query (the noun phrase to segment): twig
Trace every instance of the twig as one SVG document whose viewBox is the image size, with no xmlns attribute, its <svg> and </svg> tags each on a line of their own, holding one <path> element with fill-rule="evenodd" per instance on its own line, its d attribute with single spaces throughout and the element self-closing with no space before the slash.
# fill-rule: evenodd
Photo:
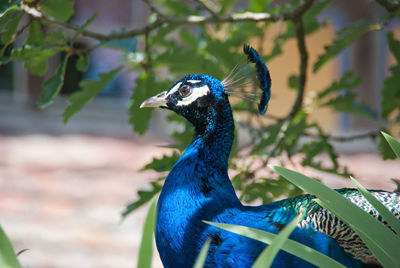
<svg viewBox="0 0 400 268">
<path fill-rule="evenodd" d="M 218 15 L 219 8 L 213 3 L 209 0 L 196 0 L 196 2 L 197 2 L 203 6 L 208 12 L 210 12 L 213 17 L 217 17 Z"/>
<path fill-rule="evenodd" d="M 254 22 L 263 21 L 292 20 L 302 14 L 314 0 L 306 0 L 304 3 L 291 10 L 285 10 L 278 14 L 262 13 L 253 13 L 249 12 L 241 13 L 235 13 L 227 15 L 215 16 L 190 16 L 182 18 L 160 16 L 156 21 L 145 26 L 122 33 L 108 35 L 86 30 L 82 31 L 83 36 L 103 41 L 108 41 L 118 39 L 123 39 L 145 34 L 161 27 L 165 24 L 201 24 L 214 23 L 233 22 L 254 21 Z M 41 16 L 37 18 L 43 19 L 49 22 L 74 31 L 78 31 L 79 27 L 66 23 L 50 17 L 47 17 L 40 13 Z"/>
<path fill-rule="evenodd" d="M 151 11 L 159 16 L 163 17 L 164 16 L 162 12 L 155 6 L 151 0 L 142 0 L 149 8 Z"/>
<path fill-rule="evenodd" d="M 330 140 L 338 142 L 350 142 L 356 140 L 368 138 L 374 139 L 380 135 L 380 131 L 384 129 L 380 129 L 378 130 L 370 131 L 365 133 L 352 135 L 350 136 L 329 136 Z M 304 136 L 313 137 L 319 137 L 320 135 L 308 132 L 304 132 L 303 134 Z"/>
<path fill-rule="evenodd" d="M 289 119 L 285 119 L 280 128 L 279 132 L 277 136 L 278 139 L 270 153 L 267 158 L 263 161 L 263 165 L 261 166 L 265 167 L 267 166 L 271 158 L 275 155 L 276 151 L 280 148 L 281 144 L 281 143 L 285 138 L 286 132 L 290 123 L 290 119 L 288 118 Z"/>
<path fill-rule="evenodd" d="M 288 116 L 288 118 L 293 118 L 301 109 L 303 103 L 305 88 L 306 81 L 307 77 L 308 55 L 305 42 L 305 31 L 303 22 L 301 14 L 296 18 L 294 22 L 295 26 L 297 40 L 297 44 L 300 56 L 299 77 L 298 91 L 296 99 Z M 310 4 L 311 6 L 311 1 Z"/>
</svg>

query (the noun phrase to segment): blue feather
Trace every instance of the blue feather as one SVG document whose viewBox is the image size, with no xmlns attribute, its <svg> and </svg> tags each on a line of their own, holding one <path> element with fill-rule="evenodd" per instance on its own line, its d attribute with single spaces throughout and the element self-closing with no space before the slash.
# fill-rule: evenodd
<svg viewBox="0 0 400 268">
<path fill-rule="evenodd" d="M 270 99 L 271 93 L 271 80 L 269 71 L 262 59 L 259 55 L 255 49 L 248 45 L 244 45 L 243 48 L 244 53 L 248 55 L 248 60 L 251 62 L 256 64 L 257 74 L 257 75 L 259 82 L 259 86 L 262 90 L 260 103 L 258 104 L 258 108 L 261 115 L 265 114 L 266 111 L 268 107 L 268 103 Z"/>
</svg>

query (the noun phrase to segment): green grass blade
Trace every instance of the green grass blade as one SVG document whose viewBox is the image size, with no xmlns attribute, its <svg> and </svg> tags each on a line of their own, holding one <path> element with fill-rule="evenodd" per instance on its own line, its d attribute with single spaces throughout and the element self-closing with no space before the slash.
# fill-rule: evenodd
<svg viewBox="0 0 400 268">
<path fill-rule="evenodd" d="M 259 256 L 253 265 L 253 268 L 261 268 L 270 267 L 277 254 L 282 247 L 285 242 L 296 227 L 298 222 L 303 218 L 303 214 L 299 215 L 294 219 L 281 231 L 279 233 L 272 241 L 269 246 L 265 249 L 263 251 Z"/>
<path fill-rule="evenodd" d="M 395 267 L 394 265 L 395 261 L 391 258 L 387 256 L 387 252 L 383 249 L 364 232 L 360 230 L 357 230 L 353 228 L 353 229 L 360 237 L 363 241 L 368 247 L 377 259 L 382 263 L 384 267 Z M 315 202 L 316 202 L 323 207 L 331 211 L 335 210 L 329 205 L 330 204 L 325 203 L 319 199 L 316 199 Z M 342 219 L 344 222 L 346 221 Z"/>
<path fill-rule="evenodd" d="M 313 264 L 320 267 L 333 268 L 344 268 L 344 266 L 338 262 L 331 258 L 307 246 L 287 238 L 281 248 L 281 249 L 287 252 Z M 244 226 L 226 224 L 220 223 L 216 223 L 204 221 L 206 223 L 215 226 L 224 230 L 232 232 L 243 236 L 248 237 L 267 244 L 271 244 L 273 240 L 277 235 L 272 233 Z"/>
<path fill-rule="evenodd" d="M 17 258 L 11 243 L 8 238 L 1 226 L 0 227 L 0 267 L 15 268 L 21 268 L 21 266 Z"/>
<path fill-rule="evenodd" d="M 370 249 L 382 264 L 389 267 L 400 267 L 400 254 L 398 254 L 398 250 L 400 247 L 400 238 L 396 236 L 385 226 L 380 222 L 359 208 L 340 194 L 339 193 L 312 179 L 296 172 L 280 167 L 273 167 L 274 170 L 291 182 L 310 194 L 316 195 L 326 206 L 329 210 L 351 227 L 361 237 L 368 238 L 364 241 Z M 373 251 L 378 247 L 380 248 L 379 252 Z M 368 245 L 371 242 L 377 245 Z"/>
<path fill-rule="evenodd" d="M 193 267 L 194 268 L 201 268 L 203 267 L 206 260 L 208 251 L 211 243 L 211 239 L 207 239 L 202 248 L 198 256 L 197 257 L 196 261 Z"/>
<path fill-rule="evenodd" d="M 393 137 L 386 133 L 381 131 L 382 134 L 398 158 L 400 158 L 400 142 L 399 142 L 393 138 Z"/>
<path fill-rule="evenodd" d="M 360 192 L 368 201 L 379 213 L 384 219 L 393 229 L 399 236 L 400 234 L 400 220 L 393 215 L 389 210 L 366 189 L 356 180 L 352 177 L 351 178 L 353 182 Z"/>
<path fill-rule="evenodd" d="M 136 266 L 139 268 L 150 268 L 152 259 L 153 247 L 153 237 L 155 225 L 156 217 L 156 210 L 157 198 L 153 196 L 153 199 L 148 210 L 144 224 L 141 243 L 139 251 L 138 265 Z"/>
</svg>

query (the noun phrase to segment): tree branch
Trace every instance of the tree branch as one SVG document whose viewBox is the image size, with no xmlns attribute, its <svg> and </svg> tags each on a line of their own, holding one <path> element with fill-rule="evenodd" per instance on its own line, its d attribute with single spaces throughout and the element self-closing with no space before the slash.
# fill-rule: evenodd
<svg viewBox="0 0 400 268">
<path fill-rule="evenodd" d="M 143 35 L 159 28 L 166 24 L 200 24 L 215 23 L 232 22 L 255 21 L 253 22 L 265 21 L 292 20 L 301 16 L 313 2 L 313 0 L 305 0 L 304 3 L 291 10 L 285 10 L 278 14 L 262 13 L 253 13 L 249 12 L 241 13 L 235 13 L 227 15 L 215 16 L 191 16 L 180 18 L 164 16 L 160 16 L 156 21 L 145 26 L 122 33 L 108 35 L 86 30 L 82 31 L 81 35 L 102 41 L 108 41 L 118 39 L 123 39 Z M 53 18 L 44 16 L 40 12 L 41 16 L 40 19 L 44 19 L 49 22 L 74 31 L 79 30 L 79 27 L 63 22 Z"/>
<path fill-rule="evenodd" d="M 341 142 L 349 142 L 361 139 L 364 139 L 369 138 L 374 139 L 380 135 L 380 131 L 384 130 L 382 129 L 378 129 L 380 130 L 375 130 L 360 134 L 357 134 L 349 136 L 334 136 L 330 135 L 329 137 L 332 141 Z M 304 132 L 304 136 L 313 137 L 320 137 L 320 135 L 318 135 L 308 132 Z"/>
<path fill-rule="evenodd" d="M 303 102 L 305 87 L 307 76 L 308 56 L 308 52 L 306 48 L 305 39 L 305 32 L 304 25 L 302 19 L 302 13 L 299 13 L 295 18 L 294 22 L 295 26 L 297 41 L 298 50 L 300 55 L 299 77 L 299 81 L 298 90 L 297 96 L 292 108 L 287 118 L 293 118 L 301 109 Z M 311 5 L 313 1 L 309 1 L 307 5 Z"/>
<path fill-rule="evenodd" d="M 164 16 L 162 12 L 153 4 L 151 0 L 143 0 L 144 3 L 148 6 L 151 11 L 159 16 L 162 16 L 160 17 Z"/>
<path fill-rule="evenodd" d="M 217 17 L 218 15 L 219 8 L 216 4 L 209 0 L 196 0 L 196 2 L 197 2 L 203 6 L 213 17 Z"/>
</svg>

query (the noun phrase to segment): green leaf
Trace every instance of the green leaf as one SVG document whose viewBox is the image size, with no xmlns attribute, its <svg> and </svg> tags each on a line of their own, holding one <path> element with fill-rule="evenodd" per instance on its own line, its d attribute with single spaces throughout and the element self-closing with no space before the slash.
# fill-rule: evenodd
<svg viewBox="0 0 400 268">
<path fill-rule="evenodd" d="M 211 238 L 207 239 L 203 245 L 201 250 L 197 258 L 193 267 L 194 268 L 200 268 L 204 267 L 204 266 L 207 256 L 208 251 L 211 243 Z"/>
<path fill-rule="evenodd" d="M 161 159 L 153 158 L 152 162 L 143 167 L 142 170 L 154 170 L 158 172 L 170 171 L 172 167 L 178 160 L 180 156 L 180 154 L 175 151 L 170 156 L 164 155 Z"/>
<path fill-rule="evenodd" d="M 296 227 L 298 223 L 302 220 L 303 216 L 304 215 L 300 214 L 287 225 L 286 225 L 272 241 L 269 245 L 258 257 L 252 267 L 255 268 L 261 268 L 270 267 L 277 254 L 282 247 L 285 242 L 287 241 L 289 236 L 293 231 Z"/>
<path fill-rule="evenodd" d="M 43 32 L 41 28 L 41 24 L 36 20 L 33 20 L 30 25 L 29 28 L 29 34 L 26 43 L 27 44 L 34 46 L 42 46 L 44 43 L 44 37 Z"/>
<path fill-rule="evenodd" d="M 152 259 L 153 247 L 153 237 L 156 221 L 156 209 L 157 199 L 155 196 L 152 201 L 148 211 L 146 217 L 143 227 L 142 238 L 139 251 L 138 263 L 137 267 L 142 268 L 150 268 Z"/>
<path fill-rule="evenodd" d="M 394 35 L 393 32 L 389 32 L 391 31 L 387 32 L 387 37 L 388 43 L 390 50 L 395 58 L 398 64 L 399 62 L 400 64 L 400 41 L 394 39 Z"/>
<path fill-rule="evenodd" d="M 28 69 L 32 73 L 39 76 L 43 76 L 47 70 L 47 64 L 48 58 L 52 56 L 61 50 L 61 48 L 46 48 L 33 46 L 29 45 L 25 45 L 23 48 L 13 49 L 11 53 L 11 58 L 15 60 L 20 60 L 24 62 L 24 67 Z"/>
<path fill-rule="evenodd" d="M 389 48 L 397 61 L 397 65 L 390 68 L 390 75 L 384 81 L 384 86 L 382 90 L 382 99 L 381 103 L 382 113 L 382 117 L 387 118 L 389 117 L 391 113 L 395 110 L 399 111 L 400 107 L 400 87 L 398 86 L 400 83 L 400 41 L 395 40 L 392 32 L 387 32 L 387 39 L 389 44 Z"/>
<path fill-rule="evenodd" d="M 331 0 L 320 0 L 315 3 L 309 8 L 307 9 L 302 18 L 306 34 L 310 34 L 314 32 L 320 28 L 320 26 L 324 24 L 324 22 L 319 22 L 318 17 L 318 16 L 331 2 Z"/>
<path fill-rule="evenodd" d="M 5 0 L 7 1 L 2 0 L 1 2 L 0 0 L 0 18 L 1 18 L 8 12 L 16 10 L 21 10 L 21 7 L 19 6 L 20 2 L 20 0 Z"/>
<path fill-rule="evenodd" d="M 21 266 L 18 260 L 11 243 L 9 240 L 2 227 L 0 225 L 0 267 L 9 268 L 21 268 Z"/>
<path fill-rule="evenodd" d="M 322 99 L 323 98 L 331 93 L 335 92 L 335 93 L 344 89 L 350 90 L 354 88 L 359 85 L 362 81 L 362 77 L 352 71 L 348 71 L 337 81 L 335 81 L 327 88 L 318 94 L 318 99 Z"/>
<path fill-rule="evenodd" d="M 288 84 L 291 89 L 295 91 L 297 91 L 299 86 L 299 77 L 296 75 L 291 75 L 288 80 Z"/>
<path fill-rule="evenodd" d="M 140 190 L 138 191 L 139 199 L 136 201 L 128 205 L 125 210 L 122 214 L 123 219 L 124 218 L 132 212 L 138 208 L 145 204 L 161 191 L 162 187 L 156 180 L 155 182 L 151 182 L 152 189 L 150 191 L 144 190 Z M 161 177 L 160 179 L 157 180 L 161 180 Z"/>
<path fill-rule="evenodd" d="M 397 112 L 400 108 L 400 87 L 398 86 L 400 83 L 400 64 L 390 68 L 390 73 L 391 75 L 384 80 L 384 86 L 382 90 L 382 99 L 381 103 L 382 113 L 382 117 L 387 118 L 390 116 L 393 111 L 397 109 Z"/>
<path fill-rule="evenodd" d="M 40 1 L 39 6 L 40 10 L 46 15 L 64 21 L 66 21 L 73 15 L 74 11 L 73 7 L 74 5 L 73 1 L 67 0 L 43 0 L 45 1 Z"/>
<path fill-rule="evenodd" d="M 396 159 L 396 154 L 395 154 L 390 146 L 384 137 L 380 137 L 379 140 L 378 148 L 384 160 L 392 159 Z"/>
<path fill-rule="evenodd" d="M 385 138 L 387 142 L 390 146 L 394 153 L 396 154 L 397 158 L 400 158 L 400 143 L 387 133 L 381 132 L 384 137 Z M 399 233 L 400 235 L 400 232 L 398 232 Z"/>
<path fill-rule="evenodd" d="M 99 74 L 99 80 L 84 80 L 79 83 L 81 90 L 74 93 L 69 96 L 67 100 L 71 103 L 65 110 L 63 114 L 64 123 L 67 123 L 71 116 L 79 111 L 91 100 L 100 93 L 103 89 L 114 77 L 123 67 L 118 67 L 108 72 Z"/>
<path fill-rule="evenodd" d="M 338 32 L 338 36 L 337 37 L 332 44 L 325 47 L 325 53 L 319 56 L 317 61 L 314 66 L 313 71 L 314 72 L 318 71 L 324 64 L 337 55 L 350 45 L 356 40 L 363 34 L 373 28 L 366 20 L 362 20 Z"/>
<path fill-rule="evenodd" d="M 278 123 L 271 129 L 270 129 L 267 131 L 268 135 L 266 138 L 263 137 L 258 144 L 256 144 L 253 148 L 251 153 L 253 154 L 258 153 L 262 150 L 266 148 L 268 146 L 275 143 L 277 141 L 278 135 L 280 132 L 281 127 L 282 123 Z"/>
<path fill-rule="evenodd" d="M 187 45 L 191 47 L 197 47 L 199 44 L 198 40 L 195 36 L 192 31 L 187 30 L 187 29 L 184 28 L 180 30 L 179 35 L 180 39 Z"/>
<path fill-rule="evenodd" d="M 309 193 L 318 197 L 317 203 L 322 205 L 328 209 L 342 220 L 348 225 L 361 237 L 368 247 L 382 264 L 386 267 L 397 267 L 400 263 L 400 256 L 398 253 L 398 248 L 400 248 L 400 237 L 394 236 L 392 231 L 390 230 L 377 220 L 337 192 L 310 178 L 296 172 L 280 167 L 274 166 L 273 169 L 288 180 Z"/>
<path fill-rule="evenodd" d="M 89 57 L 88 59 L 87 55 L 84 55 L 80 56 L 76 63 L 76 69 L 81 72 L 86 72 L 89 66 Z"/>
<path fill-rule="evenodd" d="M 13 40 L 13 36 L 16 32 L 20 21 L 23 15 L 22 13 L 15 11 L 5 13 L 1 19 L 0 24 L 1 42 L 6 45 L 7 44 L 11 43 Z"/>
<path fill-rule="evenodd" d="M 47 107 L 53 103 L 54 99 L 59 93 L 63 85 L 66 67 L 67 65 L 68 57 L 64 57 L 57 69 L 56 73 L 50 78 L 46 81 L 44 82 L 43 86 L 44 90 L 41 94 L 38 101 L 38 105 L 41 109 Z"/>
<path fill-rule="evenodd" d="M 249 7 L 250 11 L 257 12 L 263 12 L 265 11 L 268 4 L 271 4 L 269 3 L 273 1 L 271 0 L 250 0 L 249 3 Z"/>
<path fill-rule="evenodd" d="M 383 250 L 379 245 L 364 232 L 359 230 L 356 231 L 356 229 L 352 228 L 360 237 L 380 263 L 382 263 L 384 267 L 396 267 L 399 265 L 395 265 L 395 261 L 389 256 L 388 257 L 388 253 Z M 323 201 L 319 199 L 318 199 L 314 201 L 319 204 L 321 206 L 327 209 L 332 211 L 332 207 L 330 205 Z M 347 222 L 343 220 L 342 218 L 343 222 Z"/>
<path fill-rule="evenodd" d="M 284 241 L 284 243 L 281 248 L 283 250 L 287 252 L 313 264 L 320 267 L 337 267 L 344 268 L 344 266 L 333 259 L 307 246 L 290 239 Z M 204 221 L 206 223 L 210 225 L 215 226 L 224 230 L 228 231 L 247 237 L 251 238 L 264 243 L 269 244 L 278 236 L 272 233 L 244 226 L 216 223 Z"/>
<path fill-rule="evenodd" d="M 153 110 L 149 108 L 140 109 L 141 103 L 146 99 L 168 88 L 169 84 L 157 82 L 155 77 L 152 72 L 142 72 L 136 80 L 136 87 L 132 90 L 134 90 L 131 100 L 129 111 L 130 115 L 130 122 L 133 126 L 134 131 L 142 135 L 147 129 Z"/>
<path fill-rule="evenodd" d="M 54 31 L 51 31 L 44 41 L 48 44 L 53 45 L 65 45 L 67 41 L 66 36 L 65 38 L 64 32 L 60 29 L 58 29 Z"/>
<path fill-rule="evenodd" d="M 358 102 L 356 102 L 356 95 L 352 92 L 347 92 L 343 95 L 341 95 L 334 98 L 322 104 L 322 106 L 329 106 L 337 111 L 354 114 L 355 115 L 363 116 L 371 118 L 377 120 L 378 118 L 378 113 L 366 104 Z"/>
<path fill-rule="evenodd" d="M 356 180 L 352 177 L 350 177 L 353 182 L 359 191 L 378 212 L 383 218 L 392 228 L 396 233 L 400 235 L 400 220 L 397 218 L 379 201 L 366 189 Z"/>
</svg>

